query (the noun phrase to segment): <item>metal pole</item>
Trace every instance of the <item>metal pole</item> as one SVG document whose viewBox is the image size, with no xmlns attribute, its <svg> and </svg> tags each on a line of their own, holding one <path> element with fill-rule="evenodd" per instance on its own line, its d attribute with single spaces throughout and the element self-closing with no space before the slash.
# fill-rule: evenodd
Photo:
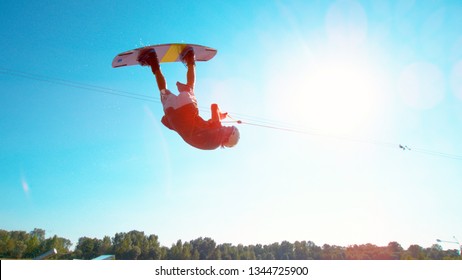
<svg viewBox="0 0 462 280">
<path fill-rule="evenodd" d="M 53 255 L 57 254 L 57 250 L 54 248 L 45 253 L 33 259 L 36 260 L 43 260 Z"/>
<path fill-rule="evenodd" d="M 459 247 L 459 256 L 461 256 L 462 254 L 462 246 L 455 236 L 453 236 L 453 237 L 455 241 L 449 241 L 438 239 L 436 239 L 437 242 L 442 243 L 448 243 L 457 244 Z"/>
</svg>

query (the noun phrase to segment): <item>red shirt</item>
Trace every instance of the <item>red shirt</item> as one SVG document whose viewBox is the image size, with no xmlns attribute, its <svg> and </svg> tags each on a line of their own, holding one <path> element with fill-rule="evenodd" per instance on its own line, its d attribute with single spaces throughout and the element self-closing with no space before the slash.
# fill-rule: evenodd
<svg viewBox="0 0 462 280">
<path fill-rule="evenodd" d="M 229 136 L 231 128 L 222 126 L 220 122 L 206 121 L 199 116 L 198 108 L 195 104 L 191 103 L 177 109 L 169 108 L 166 111 L 162 119 L 162 123 L 168 128 L 175 131 L 190 145 L 199 149 L 208 150 L 212 150 L 222 146 L 223 141 Z"/>
</svg>

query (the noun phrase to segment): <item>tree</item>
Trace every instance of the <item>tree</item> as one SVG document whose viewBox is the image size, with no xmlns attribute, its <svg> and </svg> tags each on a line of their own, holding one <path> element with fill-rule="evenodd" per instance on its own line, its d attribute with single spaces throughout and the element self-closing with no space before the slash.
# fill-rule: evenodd
<svg viewBox="0 0 462 280">
<path fill-rule="evenodd" d="M 404 259 L 411 260 L 411 259 L 418 260 L 423 260 L 425 259 L 425 255 L 424 251 L 422 247 L 418 245 L 410 245 L 406 252 L 405 251 L 402 258 Z"/>
<path fill-rule="evenodd" d="M 27 248 L 27 247 L 24 243 L 24 241 L 16 240 L 18 241 L 14 242 L 14 246 L 11 251 L 10 253 L 11 257 L 12 257 L 16 259 L 21 259 L 23 255 L 23 254 Z"/>
<path fill-rule="evenodd" d="M 253 247 L 253 249 L 254 253 L 257 260 L 263 260 L 264 255 L 265 251 L 264 253 L 264 248 L 262 244 L 258 244 Z"/>
<path fill-rule="evenodd" d="M 39 242 L 44 242 L 45 240 L 45 230 L 37 228 L 33 228 L 35 229 L 29 233 L 31 234 L 28 234 L 32 237 L 36 237 L 37 238 Z"/>
<path fill-rule="evenodd" d="M 162 246 L 161 248 L 160 246 L 159 253 L 160 251 L 159 260 L 166 260 L 167 258 L 168 248 L 164 246 Z"/>
<path fill-rule="evenodd" d="M 170 260 L 181 260 L 182 258 L 183 249 L 183 245 L 181 240 L 178 240 L 176 244 L 173 244 L 169 251 L 168 250 L 167 258 Z"/>
<path fill-rule="evenodd" d="M 168 258 L 170 253 L 167 248 L 161 248 L 158 239 L 157 235 L 151 235 L 147 236 L 141 231 L 136 231 L 134 230 L 127 233 L 117 233 L 112 240 L 112 247 L 110 252 L 115 254 L 117 259 L 133 259 L 156 260 Z"/>
<path fill-rule="evenodd" d="M 256 258 L 255 253 L 252 246 L 245 246 L 241 244 L 240 243 L 237 247 L 237 251 L 238 259 L 243 260 L 255 260 Z"/>
<path fill-rule="evenodd" d="M 208 260 L 221 260 L 221 251 L 217 248 L 215 247 L 212 252 L 209 256 Z"/>
<path fill-rule="evenodd" d="M 136 246 L 132 246 L 130 250 L 124 254 L 124 259 L 133 260 L 137 260 L 138 258 L 141 254 L 141 250 L 138 246 L 134 245 Z"/>
<path fill-rule="evenodd" d="M 42 246 L 45 240 L 45 230 L 37 228 L 33 228 L 35 229 L 29 233 L 25 242 L 26 247 L 27 247 L 24 253 L 23 257 L 27 259 L 31 259 L 36 257 L 43 253 L 44 253 Z"/>
<path fill-rule="evenodd" d="M 159 241 L 158 240 L 158 236 L 153 234 L 147 238 L 147 246 L 143 252 L 142 253 L 142 257 L 143 259 L 152 260 L 158 260 L 162 259 L 162 252 Z"/>
<path fill-rule="evenodd" d="M 28 234 L 24 231 L 11 231 L 8 239 L 6 243 L 6 254 L 10 256 L 9 257 L 13 258 L 18 259 L 22 258 L 27 248 L 26 241 L 28 238 Z"/>
<path fill-rule="evenodd" d="M 321 251 L 321 259 L 326 260 L 345 260 L 346 258 L 346 250 L 344 247 L 340 247 L 340 246 L 324 244 Z"/>
<path fill-rule="evenodd" d="M 0 258 L 3 258 L 7 256 L 7 244 L 10 237 L 10 236 L 9 232 L 4 230 L 0 230 Z"/>
<path fill-rule="evenodd" d="M 86 259 L 92 259 L 100 255 L 100 250 L 102 246 L 102 241 L 96 238 L 80 237 L 76 246 L 76 250 L 80 253 L 75 257 L 79 258 Z"/>
<path fill-rule="evenodd" d="M 308 259 L 316 260 L 320 260 L 321 258 L 322 253 L 322 249 L 321 247 L 316 245 L 314 242 L 310 241 L 309 240 L 306 244 L 306 247 L 308 251 Z"/>
<path fill-rule="evenodd" d="M 435 244 L 431 247 L 424 250 L 424 251 L 426 255 L 426 259 L 435 260 L 442 260 L 444 257 L 444 253 L 440 244 Z"/>
<path fill-rule="evenodd" d="M 212 256 L 216 247 L 216 243 L 209 237 L 203 238 L 202 237 L 191 241 L 190 243 L 192 247 L 193 251 L 193 253 L 196 249 L 199 254 L 199 259 L 204 260 L 212 259 Z"/>
<path fill-rule="evenodd" d="M 116 259 L 124 259 L 125 253 L 129 251 L 131 248 L 131 241 L 130 236 L 129 236 L 125 233 L 116 233 L 112 241 L 113 245 L 114 252 L 116 256 Z"/>
<path fill-rule="evenodd" d="M 287 241 L 283 241 L 280 245 L 277 251 L 276 258 L 279 260 L 290 260 L 294 259 L 294 245 L 291 243 Z"/>
<path fill-rule="evenodd" d="M 71 241 L 67 239 L 59 237 L 55 235 L 51 238 L 45 239 L 43 243 L 42 244 L 42 253 L 55 249 L 57 250 L 58 255 L 64 255 L 69 253 L 72 245 Z M 57 256 L 51 256 L 50 259 L 56 259 L 59 257 Z"/>
<path fill-rule="evenodd" d="M 301 241 L 303 242 L 296 241 L 294 245 L 294 259 L 301 260 L 318 260 L 322 258 L 321 254 L 322 250 L 319 246 L 316 246 L 314 242 L 310 241 L 306 242 L 307 241 Z"/>
<path fill-rule="evenodd" d="M 213 239 L 200 237 L 189 242 L 183 242 L 179 240 L 169 248 L 161 246 L 156 235 L 145 236 L 144 232 L 134 230 L 127 233 L 116 233 L 114 237 L 105 236 L 102 240 L 96 238 L 80 237 L 74 252 L 69 251 L 72 244 L 69 240 L 56 235 L 46 239 L 44 230 L 36 228 L 32 232 L 19 231 L 10 231 L 0 230 L 0 258 L 32 259 L 54 248 L 58 250 L 58 255 L 51 256 L 50 259 L 70 259 L 74 258 L 91 259 L 104 254 L 115 254 L 117 259 L 140 259 L 161 260 L 165 259 L 188 260 L 206 259 L 211 260 L 249 260 L 258 259 L 263 260 L 286 259 L 307 259 L 342 260 L 346 259 L 365 260 L 387 260 L 410 259 L 455 260 L 461 258 L 458 250 L 444 250 L 437 243 L 429 248 L 423 248 L 417 245 L 412 245 L 405 251 L 398 242 L 391 242 L 382 247 L 371 244 L 353 245 L 346 247 L 324 244 L 321 248 L 311 241 L 297 241 L 293 244 L 287 241 L 277 242 L 267 245 L 234 245 L 227 243 L 217 245 Z"/>
<path fill-rule="evenodd" d="M 346 258 L 350 260 L 381 260 L 386 259 L 383 253 L 383 249 L 375 245 L 368 243 L 369 244 L 361 245 L 355 245 L 347 247 L 346 252 Z"/>
<path fill-rule="evenodd" d="M 268 260 L 275 260 L 280 258 L 278 258 L 279 252 L 279 243 L 277 242 L 274 243 L 269 245 L 265 245 L 264 248 L 265 253 L 263 257 L 263 259 Z"/>
<path fill-rule="evenodd" d="M 100 246 L 99 246 L 97 254 L 100 255 L 112 254 L 113 253 L 112 250 L 113 249 L 112 246 L 111 238 L 109 236 L 105 236 L 101 242 L 100 241 Z"/>
<path fill-rule="evenodd" d="M 25 244 L 27 248 L 26 249 L 24 253 L 24 258 L 29 259 L 35 258 L 41 254 L 41 242 L 38 236 L 34 235 L 29 235 L 29 238 L 27 239 Z"/>
<path fill-rule="evenodd" d="M 221 259 L 224 260 L 236 260 L 238 256 L 237 250 L 234 250 L 236 249 L 232 247 L 232 244 L 228 243 L 223 243 L 225 244 L 218 245 L 217 248 L 220 252 Z"/>
<path fill-rule="evenodd" d="M 306 247 L 306 241 L 301 241 L 303 242 L 296 241 L 294 244 L 294 259 L 299 260 L 307 260 L 308 258 L 308 251 Z"/>
<path fill-rule="evenodd" d="M 395 242 L 390 242 L 387 247 L 387 250 L 389 254 L 389 259 L 394 260 L 400 260 L 402 256 L 404 250 L 399 243 Z"/>
<path fill-rule="evenodd" d="M 443 251 L 443 259 L 446 260 L 461 260 L 461 256 L 459 255 L 459 251 L 455 249 L 453 249 L 451 250 Z"/>
</svg>

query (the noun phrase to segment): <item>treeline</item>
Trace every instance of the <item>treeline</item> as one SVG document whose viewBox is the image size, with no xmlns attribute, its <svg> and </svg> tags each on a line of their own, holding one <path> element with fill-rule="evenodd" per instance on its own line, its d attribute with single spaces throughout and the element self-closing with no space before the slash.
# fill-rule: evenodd
<svg viewBox="0 0 462 280">
<path fill-rule="evenodd" d="M 218 244 L 211 238 L 199 238 L 186 242 L 179 240 L 169 248 L 161 246 L 156 235 L 147 235 L 140 231 L 131 231 L 127 233 L 118 233 L 113 237 L 106 236 L 102 239 L 85 237 L 80 238 L 73 252 L 71 248 L 72 244 L 68 239 L 56 236 L 45 238 L 45 231 L 41 229 L 35 229 L 28 233 L 24 231 L 10 231 L 0 230 L 0 258 L 7 259 L 32 259 L 54 248 L 59 252 L 49 259 L 92 259 L 101 255 L 115 255 L 116 259 L 133 260 L 452 260 L 461 259 L 458 250 L 443 250 L 441 246 L 436 244 L 427 249 L 417 245 L 411 245 L 406 251 L 398 242 L 391 242 L 386 246 L 381 247 L 371 244 L 349 246 L 345 247 L 326 244 L 319 246 L 310 241 L 297 241 L 293 243 L 286 241 L 265 245 L 258 244 L 245 246 L 240 244 L 236 246 L 228 243 Z"/>
</svg>

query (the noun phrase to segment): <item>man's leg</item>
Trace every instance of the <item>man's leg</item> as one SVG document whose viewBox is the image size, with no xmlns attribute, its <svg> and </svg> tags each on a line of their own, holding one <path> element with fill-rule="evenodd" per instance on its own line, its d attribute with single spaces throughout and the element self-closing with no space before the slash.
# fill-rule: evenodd
<svg viewBox="0 0 462 280">
<path fill-rule="evenodd" d="M 187 84 L 190 88 L 194 90 L 195 80 L 195 64 L 188 64 L 187 67 Z"/>
<path fill-rule="evenodd" d="M 153 49 L 147 49 L 142 51 L 139 55 L 138 60 L 142 66 L 150 66 L 153 74 L 155 75 L 157 84 L 160 92 L 161 91 L 165 89 L 166 89 L 166 81 L 161 70 L 156 51 Z"/>
<path fill-rule="evenodd" d="M 167 86 L 165 78 L 160 68 L 161 67 L 156 68 L 152 66 L 151 67 L 152 71 L 155 76 L 156 80 L 159 90 L 160 91 L 165 90 Z"/>
<path fill-rule="evenodd" d="M 191 47 L 187 47 L 180 56 L 180 60 L 187 66 L 187 85 L 192 89 L 194 89 L 195 81 L 195 58 L 194 49 Z"/>
</svg>

